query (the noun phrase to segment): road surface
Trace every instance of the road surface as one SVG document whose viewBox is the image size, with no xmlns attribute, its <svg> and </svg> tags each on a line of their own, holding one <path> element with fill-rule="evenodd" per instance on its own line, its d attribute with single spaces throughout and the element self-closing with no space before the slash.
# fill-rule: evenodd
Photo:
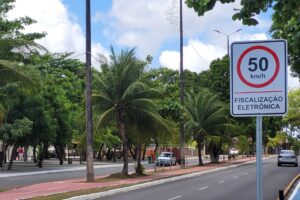
<svg viewBox="0 0 300 200">
<path fill-rule="evenodd" d="M 100 199 L 103 200 L 122 200 L 126 199 L 135 200 L 202 200 L 256 200 L 256 184 L 255 163 L 252 163 L 233 168 L 228 169 L 209 174 L 205 174 L 197 177 L 155 186 L 144 189 L 132 191 L 132 192 L 123 193 Z M 289 166 L 277 167 L 276 158 L 272 158 L 264 161 L 263 164 L 263 186 L 264 200 L 273 200 L 277 198 L 278 190 L 286 187 L 291 180 L 300 172 L 300 168 Z"/>
</svg>

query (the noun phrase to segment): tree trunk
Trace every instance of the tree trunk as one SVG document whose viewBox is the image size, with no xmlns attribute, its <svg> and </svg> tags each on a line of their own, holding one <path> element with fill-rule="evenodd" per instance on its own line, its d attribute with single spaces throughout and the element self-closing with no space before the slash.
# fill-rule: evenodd
<svg viewBox="0 0 300 200">
<path fill-rule="evenodd" d="M 3 164 L 4 156 L 3 148 L 0 153 L 0 166 L 2 169 Z"/>
<path fill-rule="evenodd" d="M 16 156 L 17 144 L 15 144 L 12 150 L 11 156 L 8 167 L 8 170 L 11 170 L 12 169 L 13 161 Z"/>
<path fill-rule="evenodd" d="M 137 148 L 135 147 L 133 152 L 132 147 L 132 145 L 128 146 L 128 147 L 133 159 L 136 161 L 137 159 Z"/>
<path fill-rule="evenodd" d="M 197 165 L 201 166 L 205 165 L 203 164 L 202 155 L 202 151 L 201 153 L 202 149 L 202 142 L 201 141 L 197 141 L 198 145 L 197 144 L 198 148 L 198 154 L 199 164 Z"/>
<path fill-rule="evenodd" d="M 81 165 L 82 163 L 82 159 L 83 161 L 82 155 L 82 151 L 80 151 L 80 158 L 79 159 Z"/>
<path fill-rule="evenodd" d="M 24 161 L 28 161 L 28 154 L 27 156 L 28 150 L 28 146 L 25 146 L 24 149 Z"/>
<path fill-rule="evenodd" d="M 4 169 L 4 165 L 5 153 L 6 149 L 5 151 L 5 143 L 6 142 L 2 141 L 2 149 L 0 153 L 0 167 L 3 167 Z"/>
<path fill-rule="evenodd" d="M 102 150 L 104 146 L 104 144 L 102 144 L 99 149 L 98 155 L 97 159 L 101 161 L 102 161 Z"/>
<path fill-rule="evenodd" d="M 48 150 L 48 145 L 44 145 L 44 143 L 41 148 L 40 146 L 39 158 L 38 163 L 38 167 L 41 168 L 43 167 L 43 161 L 45 156 L 45 152 L 49 151 Z"/>
<path fill-rule="evenodd" d="M 114 147 L 113 150 L 113 162 L 116 162 L 116 147 Z"/>
<path fill-rule="evenodd" d="M 141 163 L 141 156 L 142 146 L 141 145 L 137 145 L 137 152 L 138 150 L 137 155 L 137 164 L 136 173 L 139 174 L 143 174 L 143 171 Z"/>
<path fill-rule="evenodd" d="M 211 163 L 219 163 L 219 148 L 217 144 L 211 144 L 209 145 L 210 155 Z"/>
<path fill-rule="evenodd" d="M 55 145 L 56 153 L 57 154 L 60 164 L 60 165 L 64 165 L 63 164 L 64 150 L 63 145 L 57 145 L 56 147 Z"/>
<path fill-rule="evenodd" d="M 111 148 L 108 148 L 106 155 L 106 158 L 109 162 L 112 158 L 112 155 Z"/>
<path fill-rule="evenodd" d="M 123 149 L 123 165 L 122 174 L 124 175 L 128 175 L 128 148 L 127 139 L 125 131 L 125 114 L 122 108 L 119 108 L 117 114 L 117 125 L 119 132 L 121 136 L 122 143 Z"/>
<path fill-rule="evenodd" d="M 156 155 L 156 153 L 159 147 L 159 144 L 157 139 L 155 139 L 155 146 L 154 155 Z"/>
<path fill-rule="evenodd" d="M 146 151 L 147 149 L 147 145 L 145 143 L 143 151 L 143 155 L 142 160 L 145 160 Z"/>
<path fill-rule="evenodd" d="M 36 148 L 36 144 L 33 148 L 33 157 L 34 163 L 37 163 Z"/>
</svg>

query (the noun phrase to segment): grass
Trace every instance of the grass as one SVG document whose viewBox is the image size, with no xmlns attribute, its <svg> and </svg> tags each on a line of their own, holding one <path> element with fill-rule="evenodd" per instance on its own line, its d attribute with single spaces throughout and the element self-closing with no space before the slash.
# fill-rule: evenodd
<svg viewBox="0 0 300 200">
<path fill-rule="evenodd" d="M 9 189 L 1 188 L 0 187 L 0 192 L 4 192 L 5 191 Z"/>
<path fill-rule="evenodd" d="M 110 176 L 102 178 L 96 179 L 95 178 L 95 182 L 109 182 L 125 179 L 132 179 L 145 176 L 149 176 L 146 174 L 135 174 L 137 173 L 125 175 L 121 173 L 114 173 L 116 174 L 111 174 Z"/>
<path fill-rule="evenodd" d="M 85 195 L 95 193 L 102 192 L 114 189 L 131 186 L 136 184 L 121 184 L 123 185 L 113 186 L 103 187 L 99 188 L 85 189 L 81 190 L 73 191 L 62 193 L 45 196 L 42 196 L 30 198 L 32 200 L 57 200 L 69 198 L 76 196 Z M 117 173 L 103 178 L 95 179 L 95 182 L 110 182 L 124 179 L 133 178 L 131 179 L 137 178 L 143 176 L 149 176 L 145 174 L 136 174 L 124 175 L 121 173 Z"/>
</svg>

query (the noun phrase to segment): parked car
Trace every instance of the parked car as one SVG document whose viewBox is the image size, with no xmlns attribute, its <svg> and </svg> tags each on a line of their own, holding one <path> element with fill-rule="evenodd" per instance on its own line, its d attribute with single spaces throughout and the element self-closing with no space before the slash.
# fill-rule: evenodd
<svg viewBox="0 0 300 200">
<path fill-rule="evenodd" d="M 294 151 L 292 150 L 281 150 L 278 156 L 278 163 L 277 161 L 278 166 L 281 166 L 283 164 L 293 164 L 296 168 L 298 165 L 298 158 Z"/>
<path fill-rule="evenodd" d="M 176 163 L 176 157 L 174 153 L 170 152 L 162 152 L 159 156 L 157 160 L 156 166 L 157 164 L 157 166 L 160 165 L 176 165 L 177 161 Z"/>
</svg>

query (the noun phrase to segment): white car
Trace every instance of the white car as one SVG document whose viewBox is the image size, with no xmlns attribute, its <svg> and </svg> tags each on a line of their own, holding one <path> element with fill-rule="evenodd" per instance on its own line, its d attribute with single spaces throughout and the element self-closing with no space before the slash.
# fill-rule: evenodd
<svg viewBox="0 0 300 200">
<path fill-rule="evenodd" d="M 176 158 L 175 154 L 174 154 L 171 152 L 162 152 L 159 156 L 157 160 L 156 166 L 157 164 L 157 166 L 160 165 L 176 165 Z"/>
<path fill-rule="evenodd" d="M 298 165 L 298 158 L 294 151 L 292 150 L 281 150 L 278 156 L 278 166 L 281 166 L 283 164 L 293 164 L 296 168 Z"/>
</svg>

